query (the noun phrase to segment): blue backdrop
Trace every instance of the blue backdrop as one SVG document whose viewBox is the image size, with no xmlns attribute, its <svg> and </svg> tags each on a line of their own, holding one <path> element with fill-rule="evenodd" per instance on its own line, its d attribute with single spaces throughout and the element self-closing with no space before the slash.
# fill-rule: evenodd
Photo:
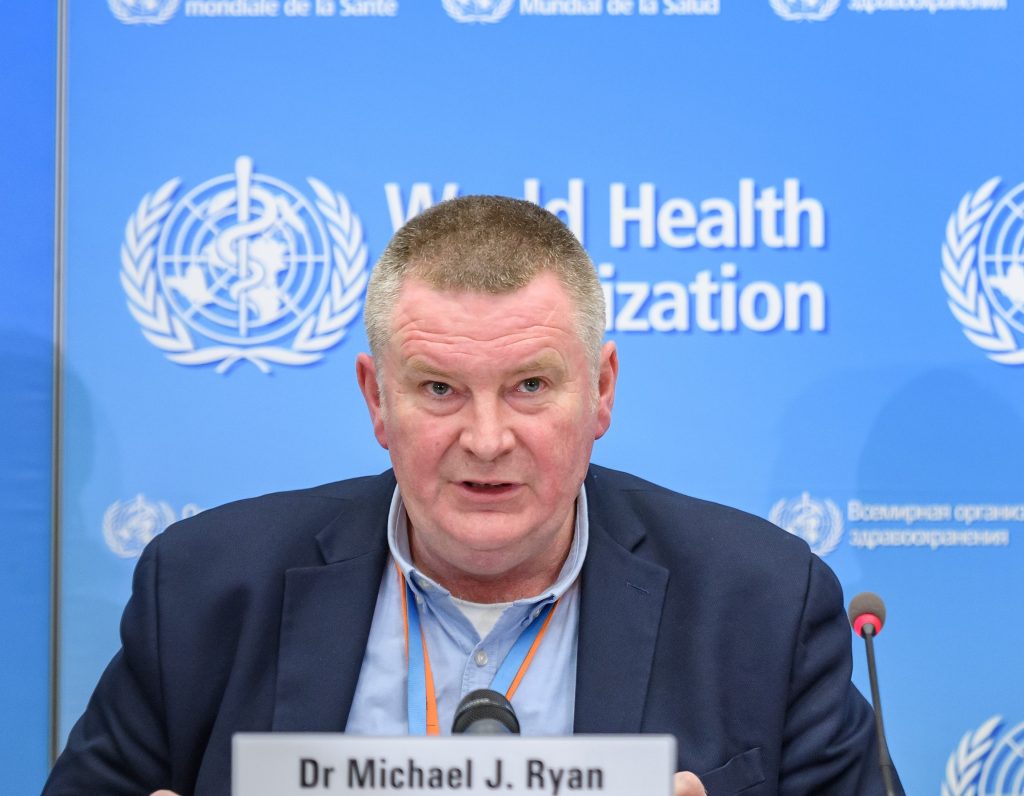
<svg viewBox="0 0 1024 796">
<path fill-rule="evenodd" d="M 0 556 L 0 603 L 3 607 L 2 634 L 5 643 L 0 648 L 0 792 L 16 794 L 37 792 L 47 771 L 49 679 L 48 675 L 50 567 L 53 334 L 53 219 L 56 8 L 44 3 L 6 3 L 0 6 L 0 143 L 0 215 L 5 243 L 4 262 L 0 269 L 5 284 L 0 292 L 0 417 L 0 503 L 4 508 L 3 552 Z"/>
<path fill-rule="evenodd" d="M 623 374 L 612 431 L 596 448 L 595 459 L 686 492 L 761 513 L 804 537 L 838 572 L 848 596 L 869 588 L 886 596 L 892 618 L 879 644 L 891 749 L 910 793 L 980 793 L 1019 762 L 1014 745 L 1024 732 L 1024 694 L 1017 682 L 1024 504 L 1018 460 L 1024 436 L 1024 244 L 1017 80 L 1024 63 L 1018 40 L 1024 11 L 998 0 L 623 0 L 316 0 L 160 0 L 75 3 L 70 15 L 63 491 L 60 734 L 66 734 L 117 643 L 117 624 L 138 550 L 172 520 L 233 498 L 381 470 L 388 461 L 373 441 L 353 376 L 353 358 L 365 345 L 359 314 L 366 272 L 398 224 L 444 194 L 488 192 L 525 196 L 559 211 L 591 251 L 610 301 L 609 334 L 619 344 Z"/>
</svg>

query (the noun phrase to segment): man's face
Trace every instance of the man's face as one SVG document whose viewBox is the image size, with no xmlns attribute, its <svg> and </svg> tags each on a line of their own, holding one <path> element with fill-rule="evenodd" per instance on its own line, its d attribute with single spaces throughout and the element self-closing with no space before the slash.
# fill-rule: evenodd
<svg viewBox="0 0 1024 796">
<path fill-rule="evenodd" d="M 574 502 L 587 469 L 593 442 L 609 427 L 617 367 L 614 344 L 602 348 L 596 388 L 588 355 L 576 331 L 573 302 L 554 274 L 541 274 L 522 290 L 504 295 L 439 291 L 414 278 L 404 284 L 392 318 L 392 337 L 379 364 L 363 353 L 357 361 L 357 372 L 379 443 L 389 451 L 411 525 L 413 555 L 418 566 L 441 580 L 513 581 L 534 578 L 536 569 L 557 567 L 565 556 L 574 521 Z"/>
</svg>

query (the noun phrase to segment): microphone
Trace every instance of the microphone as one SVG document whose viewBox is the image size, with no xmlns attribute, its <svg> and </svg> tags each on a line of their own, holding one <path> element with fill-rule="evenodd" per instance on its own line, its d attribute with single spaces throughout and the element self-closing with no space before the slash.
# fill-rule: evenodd
<svg viewBox="0 0 1024 796">
<path fill-rule="evenodd" d="M 876 730 L 879 754 L 879 763 L 887 796 L 894 796 L 892 775 L 893 767 L 886 740 L 884 730 L 873 643 L 873 639 L 881 630 L 884 624 L 886 613 L 884 602 L 878 595 L 871 592 L 864 592 L 854 597 L 849 606 L 848 615 L 852 628 L 865 642 L 872 701 L 874 709 Z"/>
<path fill-rule="evenodd" d="M 867 631 L 865 626 L 870 623 L 873 629 L 869 632 L 876 637 L 880 632 L 884 624 L 886 613 L 885 605 L 879 596 L 871 592 L 864 592 L 859 594 L 851 601 L 848 611 L 848 615 L 854 632 L 863 637 Z"/>
<path fill-rule="evenodd" d="M 488 689 L 477 689 L 467 694 L 460 702 L 455 712 L 451 734 L 481 734 L 485 735 L 520 734 L 520 725 L 510 702 L 501 693 Z"/>
</svg>

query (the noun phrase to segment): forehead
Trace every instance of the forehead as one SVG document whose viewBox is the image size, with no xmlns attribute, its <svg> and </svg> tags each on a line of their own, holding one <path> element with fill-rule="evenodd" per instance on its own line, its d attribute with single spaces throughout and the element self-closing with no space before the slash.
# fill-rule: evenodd
<svg viewBox="0 0 1024 796">
<path fill-rule="evenodd" d="M 407 279 L 402 288 L 392 316 L 392 350 L 404 360 L 445 356 L 485 357 L 531 356 L 544 349 L 552 349 L 568 360 L 582 353 L 582 344 L 578 338 L 574 306 L 565 288 L 554 274 L 543 273 L 517 291 L 497 295 L 467 291 L 439 290 L 416 278 Z"/>
</svg>

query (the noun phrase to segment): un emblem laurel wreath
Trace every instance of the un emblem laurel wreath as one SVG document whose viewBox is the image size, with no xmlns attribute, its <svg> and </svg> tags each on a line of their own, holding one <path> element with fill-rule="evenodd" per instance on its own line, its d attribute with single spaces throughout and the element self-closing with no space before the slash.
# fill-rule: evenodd
<svg viewBox="0 0 1024 796">
<path fill-rule="evenodd" d="M 838 508 L 831 500 L 826 500 L 825 505 L 830 518 L 828 532 L 818 545 L 815 551 L 820 557 L 825 557 L 837 548 L 842 537 L 843 525 L 842 516 Z"/>
<path fill-rule="evenodd" d="M 987 756 L 991 751 L 995 741 L 995 735 L 1001 725 L 1002 717 L 997 715 L 990 718 L 976 730 L 965 733 L 956 749 L 947 760 L 945 780 L 941 788 L 941 796 L 976 796 L 979 778 Z"/>
<path fill-rule="evenodd" d="M 1024 364 L 1024 351 L 1019 346 L 1008 324 L 992 309 L 981 285 L 978 267 L 978 239 L 986 216 L 993 207 L 992 196 L 1001 179 L 996 177 L 984 183 L 976 192 L 965 194 L 947 223 L 945 239 L 942 246 L 942 283 L 948 297 L 948 307 L 963 327 L 963 332 L 972 343 L 986 351 L 989 358 L 1002 364 L 1013 365 Z"/>
<path fill-rule="evenodd" d="M 452 18 L 462 22 L 493 23 L 501 21 L 512 7 L 514 0 L 498 0 L 495 6 L 488 14 L 476 13 L 471 16 L 467 14 L 465 0 L 442 0 L 442 4 L 445 10 Z"/>
<path fill-rule="evenodd" d="M 153 25 L 166 23 L 176 12 L 181 0 L 157 0 L 152 5 L 152 9 L 146 9 L 141 15 L 132 3 L 126 3 L 122 0 L 108 0 L 108 4 L 115 17 L 120 21 L 126 24 L 149 24 Z"/>
<path fill-rule="evenodd" d="M 779 16 L 788 21 L 821 21 L 832 15 L 838 8 L 840 0 L 826 0 L 814 11 L 794 12 L 792 8 L 793 3 L 785 0 L 769 0 L 771 7 Z"/>
<path fill-rule="evenodd" d="M 351 210 L 346 198 L 314 178 L 307 178 L 317 197 L 316 206 L 324 219 L 331 239 L 333 267 L 328 290 L 315 313 L 305 320 L 294 336 L 290 348 L 275 346 L 246 347 L 225 345 L 197 348 L 188 327 L 168 309 L 166 301 L 158 289 L 155 269 L 157 241 L 161 224 L 172 208 L 172 198 L 181 181 L 174 177 L 152 193 L 145 195 L 126 225 L 125 237 L 121 247 L 121 283 L 128 300 L 128 307 L 149 342 L 166 353 L 167 359 L 183 365 L 217 364 L 216 371 L 221 374 L 240 361 L 248 361 L 265 373 L 270 373 L 270 363 L 295 366 L 311 364 L 321 359 L 324 351 L 340 342 L 360 308 L 359 299 L 366 284 L 367 249 L 360 220 Z"/>
<path fill-rule="evenodd" d="M 831 500 L 826 500 L 821 503 L 829 518 L 827 533 L 813 544 L 809 540 L 805 539 L 815 554 L 823 558 L 832 552 L 838 547 L 843 535 L 843 517 L 837 505 Z M 799 533 L 787 526 L 785 515 L 791 501 L 782 498 L 771 507 L 768 517 L 769 521 L 796 536 L 803 538 Z"/>
</svg>

